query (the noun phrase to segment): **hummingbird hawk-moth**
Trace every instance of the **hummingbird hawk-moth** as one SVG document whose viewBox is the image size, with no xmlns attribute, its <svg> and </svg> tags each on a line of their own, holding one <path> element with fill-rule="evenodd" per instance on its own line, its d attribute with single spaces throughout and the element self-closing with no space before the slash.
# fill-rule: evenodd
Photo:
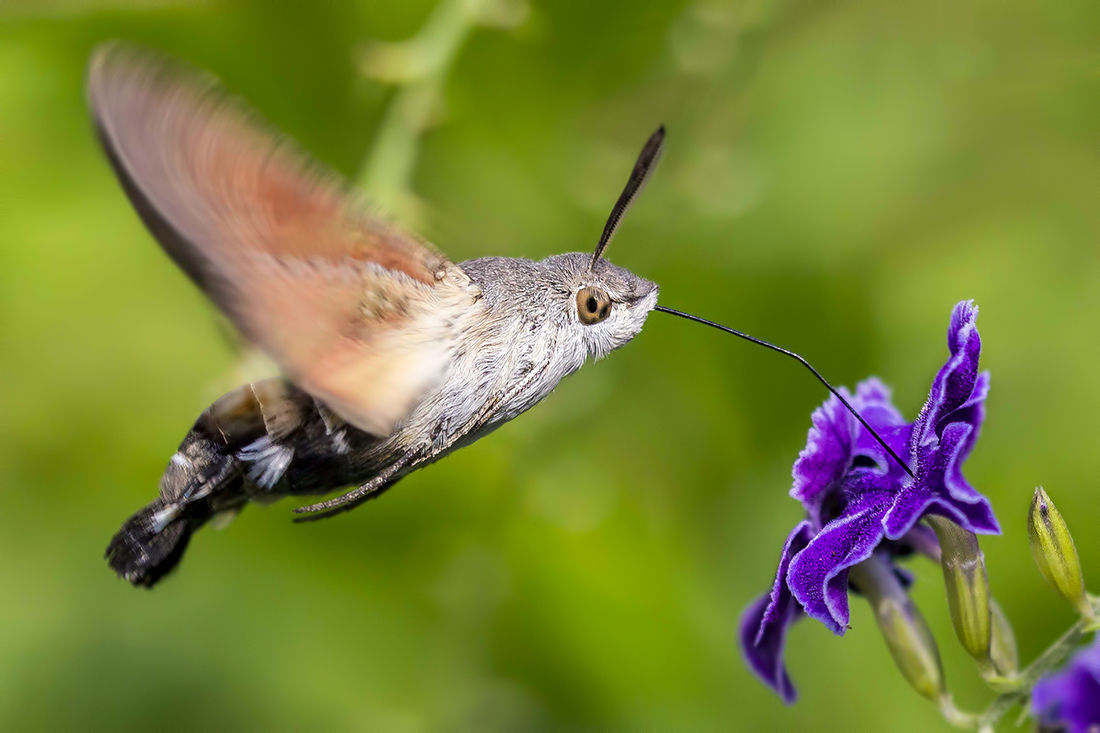
<svg viewBox="0 0 1100 733">
<path fill-rule="evenodd" d="M 245 384 L 219 398 L 200 415 L 165 468 L 156 499 L 127 519 L 105 551 L 110 567 L 134 585 L 151 587 L 177 565 L 193 533 L 208 522 L 237 513 L 249 502 L 328 493 L 349 486 L 347 493 L 294 510 L 305 520 L 329 517 L 381 495 L 404 476 L 476 440 L 542 401 L 565 376 L 631 341 L 654 309 L 708 325 L 796 358 L 818 378 L 908 472 L 908 467 L 836 390 L 800 355 L 714 322 L 657 304 L 658 285 L 602 258 L 623 216 L 653 171 L 666 135 L 660 126 L 646 142 L 592 253 L 572 252 L 539 260 L 487 256 L 455 264 L 431 245 L 370 214 L 345 181 L 320 166 L 223 90 L 216 80 L 155 55 L 116 43 L 97 49 L 89 67 L 87 94 L 97 133 L 124 190 L 156 241 L 246 337 L 275 361 L 284 376 Z"/>
<path fill-rule="evenodd" d="M 656 304 L 658 285 L 604 260 L 602 251 L 662 150 L 663 128 L 650 137 L 593 253 L 560 254 L 540 261 L 492 256 L 454 264 L 434 247 L 369 213 L 342 179 L 319 166 L 208 77 L 143 51 L 114 43 L 95 52 L 88 75 L 87 94 L 99 138 L 132 205 L 165 251 L 247 338 L 278 363 L 284 376 L 243 385 L 218 399 L 201 414 L 166 466 L 157 498 L 126 521 L 105 552 L 112 569 L 135 585 L 152 586 L 179 561 L 192 533 L 219 515 L 237 512 L 250 501 L 268 501 L 288 495 L 317 495 L 352 486 L 344 495 L 295 510 L 309 518 L 332 516 L 382 494 L 402 477 L 483 436 L 543 400 L 562 378 L 633 339 Z"/>
</svg>

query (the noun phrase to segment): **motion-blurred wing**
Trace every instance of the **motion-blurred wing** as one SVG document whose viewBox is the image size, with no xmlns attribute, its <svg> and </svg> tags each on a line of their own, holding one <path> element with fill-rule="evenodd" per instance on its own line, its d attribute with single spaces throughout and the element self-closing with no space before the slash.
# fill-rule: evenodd
<svg viewBox="0 0 1100 733">
<path fill-rule="evenodd" d="M 319 168 L 287 141 L 269 132 L 242 104 L 226 96 L 214 79 L 189 72 L 143 52 L 114 43 L 95 52 L 89 72 L 88 96 L 101 139 L 121 182 L 147 226 L 168 253 L 249 338 L 266 351 L 300 387 L 318 397 L 353 425 L 384 436 L 440 377 L 447 362 L 457 317 L 476 300 L 477 290 L 463 271 L 434 249 L 368 216 L 352 199 L 343 180 Z"/>
</svg>

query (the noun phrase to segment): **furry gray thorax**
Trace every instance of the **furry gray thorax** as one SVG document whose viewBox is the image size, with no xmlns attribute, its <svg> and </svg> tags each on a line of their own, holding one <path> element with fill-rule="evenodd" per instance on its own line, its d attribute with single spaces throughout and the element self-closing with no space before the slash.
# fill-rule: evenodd
<svg viewBox="0 0 1100 733">
<path fill-rule="evenodd" d="M 471 394 L 500 400 L 487 428 L 511 419 L 547 396 L 561 379 L 579 369 L 588 357 L 599 359 L 630 341 L 642 328 L 647 316 L 657 302 L 658 285 L 601 259 L 589 272 L 590 253 L 567 253 L 536 261 L 517 258 L 489 257 L 466 261 L 459 265 L 482 291 L 483 313 L 470 318 L 452 368 L 461 372 L 448 375 L 443 384 L 466 384 Z M 605 289 L 612 301 L 611 313 L 603 322 L 587 325 L 578 320 L 576 293 L 589 285 Z"/>
</svg>

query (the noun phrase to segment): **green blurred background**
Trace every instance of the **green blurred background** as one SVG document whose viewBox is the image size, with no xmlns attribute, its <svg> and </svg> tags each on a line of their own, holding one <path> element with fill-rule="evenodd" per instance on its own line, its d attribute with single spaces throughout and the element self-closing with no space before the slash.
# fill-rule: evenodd
<svg viewBox="0 0 1100 733">
<path fill-rule="evenodd" d="M 967 466 L 968 477 L 994 501 L 1006 535 L 984 541 L 993 589 L 1015 624 L 1026 661 L 1073 620 L 1032 567 L 1023 524 L 1032 487 L 1043 483 L 1075 529 L 1087 578 L 1100 588 L 1096 493 L 1100 284 L 1095 3 L 1085 0 L 898 3 L 778 0 L 597 3 L 579 0 L 510 4 L 471 32 L 436 79 L 403 89 L 363 73 L 401 55 L 370 42 L 412 37 L 436 9 L 435 2 L 173 3 L 0 0 L 0 725 L 2 729 L 518 730 L 543 728 L 928 730 L 941 720 L 897 675 L 864 603 L 853 600 L 852 631 L 841 640 L 812 622 L 794 628 L 787 658 L 802 700 L 788 709 L 745 671 L 734 638 L 740 610 L 768 586 L 783 539 L 801 512 L 788 495 L 791 467 L 824 389 L 782 357 L 657 314 L 629 347 L 566 381 L 542 406 L 487 439 L 408 479 L 382 500 L 331 522 L 292 526 L 288 503 L 247 510 L 228 530 L 201 532 L 178 573 L 153 592 L 135 590 L 109 573 L 101 552 L 120 521 L 153 496 L 165 462 L 199 411 L 232 382 L 239 351 L 206 302 L 148 237 L 111 174 L 91 132 L 82 92 L 83 67 L 94 44 L 118 36 L 163 49 L 214 72 L 322 160 L 354 179 L 375 181 L 393 207 L 456 260 L 491 254 L 534 257 L 590 248 L 644 138 L 660 121 L 670 130 L 664 163 L 617 236 L 610 258 L 662 284 L 662 302 L 718 319 L 801 351 L 839 384 L 877 373 L 895 388 L 896 403 L 912 417 L 944 357 L 947 316 L 956 300 L 976 298 L 993 387 L 985 432 Z M 918 561 L 916 596 L 939 638 L 950 684 L 963 706 L 982 706 L 988 695 L 952 637 L 937 568 Z M 423 137 L 385 114 L 427 94 Z M 372 148 L 386 126 L 395 139 L 383 152 L 416 153 L 410 179 Z M 462 16 L 444 14 L 417 58 L 428 58 Z"/>
</svg>

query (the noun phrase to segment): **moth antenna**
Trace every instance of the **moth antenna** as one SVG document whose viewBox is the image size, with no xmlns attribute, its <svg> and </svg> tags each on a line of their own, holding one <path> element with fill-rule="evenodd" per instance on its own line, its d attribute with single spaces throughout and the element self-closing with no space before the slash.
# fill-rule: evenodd
<svg viewBox="0 0 1100 733">
<path fill-rule="evenodd" d="M 655 310 L 671 314 L 692 321 L 713 327 L 751 342 L 786 355 L 796 360 L 805 366 L 873 436 L 895 462 L 912 478 L 914 474 L 910 468 L 894 451 L 884 440 L 850 404 L 845 397 L 826 380 L 805 358 L 796 353 L 745 333 L 712 321 L 697 316 L 673 309 L 658 305 Z"/>
<path fill-rule="evenodd" d="M 648 180 L 662 152 L 665 134 L 665 126 L 661 124 L 646 142 L 636 161 L 630 176 L 623 190 L 611 211 L 593 255 L 589 268 L 591 272 L 615 233 L 624 215 Z"/>
</svg>

